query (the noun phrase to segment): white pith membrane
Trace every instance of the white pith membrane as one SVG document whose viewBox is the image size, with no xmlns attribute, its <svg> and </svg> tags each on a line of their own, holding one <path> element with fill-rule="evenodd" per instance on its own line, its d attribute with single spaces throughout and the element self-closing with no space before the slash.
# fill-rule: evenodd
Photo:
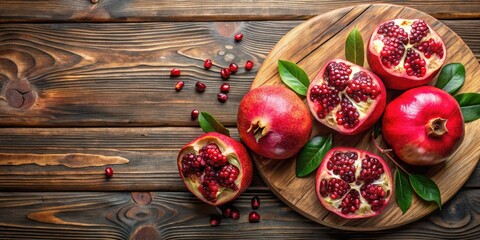
<svg viewBox="0 0 480 240">
<path fill-rule="evenodd" d="M 406 75 L 404 65 L 407 53 L 407 51 L 409 48 L 418 53 L 426 63 L 426 74 L 423 76 L 427 76 L 429 72 L 432 72 L 439 68 L 443 65 L 443 60 L 446 54 L 446 49 L 443 43 L 443 49 L 444 53 L 441 59 L 437 54 L 433 54 L 430 58 L 426 58 L 423 52 L 413 47 L 422 42 L 427 41 L 431 38 L 433 38 L 435 42 L 442 42 L 441 38 L 428 26 L 430 32 L 425 36 L 422 39 L 419 43 L 411 44 L 410 41 L 410 32 L 412 28 L 411 26 L 413 22 L 419 19 L 394 19 L 393 22 L 408 33 L 408 43 L 404 45 L 405 49 L 402 57 L 400 60 L 399 64 L 391 68 L 386 67 L 386 70 L 396 75 Z M 372 39 L 372 47 L 374 51 L 381 63 L 381 57 L 380 53 L 385 45 L 383 41 L 385 36 L 376 32 L 371 37 L 373 38 L 375 35 L 377 38 Z M 414 75 L 417 78 L 421 79 L 422 77 L 418 77 Z M 378 31 L 378 29 L 375 30 Z"/>
<path fill-rule="evenodd" d="M 199 151 L 205 146 L 209 143 L 215 143 L 218 147 L 221 153 L 227 158 L 227 162 L 232 165 L 238 168 L 239 172 L 237 179 L 235 180 L 235 184 L 239 189 L 241 188 L 240 184 L 243 177 L 243 170 L 240 165 L 237 155 L 232 148 L 227 147 L 222 141 L 216 138 L 212 137 L 206 137 L 185 148 L 183 151 L 181 156 L 179 156 L 181 162 L 185 154 L 192 153 L 198 155 Z M 181 173 L 187 186 L 196 196 L 207 201 L 202 194 L 198 189 L 202 182 L 205 174 L 204 171 L 201 176 L 197 177 L 196 175 L 184 176 L 182 172 Z M 218 185 L 218 190 L 216 196 L 217 200 L 216 203 L 221 203 L 225 197 L 231 198 L 236 190 Z"/>
<path fill-rule="evenodd" d="M 359 194 L 359 198 L 361 203 L 358 209 L 355 213 L 350 213 L 346 215 L 354 214 L 359 215 L 357 214 L 368 215 L 378 213 L 371 209 L 371 207 L 367 200 L 361 195 L 361 188 L 366 182 L 358 179 L 359 174 L 362 169 L 362 160 L 366 157 L 364 156 L 369 154 L 361 154 L 358 152 L 356 152 L 358 157 L 353 166 L 355 166 L 355 176 L 356 180 L 351 183 L 346 183 L 351 187 L 341 198 L 335 199 L 330 198 L 330 194 L 327 194 L 327 197 L 322 196 L 324 202 L 330 205 L 341 213 L 341 204 L 343 200 L 348 194 L 351 190 L 357 190 Z M 372 185 L 376 185 L 381 187 L 385 193 L 385 197 L 382 199 L 388 199 L 391 193 L 390 190 L 391 188 L 390 184 L 389 179 L 386 173 L 386 166 L 382 164 L 384 171 L 380 178 L 370 183 Z M 334 174 L 333 170 L 329 170 L 325 167 L 325 171 L 321 173 L 320 180 L 326 179 L 327 183 L 334 178 L 341 179 L 340 175 Z M 333 157 L 337 151 L 330 156 Z M 351 151 L 343 151 L 346 152 L 353 152 Z M 362 184 L 357 184 L 358 181 Z M 375 156 L 369 156 L 375 158 Z M 327 160 L 330 161 L 330 158 Z"/>
<path fill-rule="evenodd" d="M 342 99 L 347 98 L 352 104 L 356 108 L 359 115 L 358 119 L 360 120 L 364 118 L 369 115 L 373 110 L 378 102 L 379 101 L 374 100 L 369 97 L 366 101 L 361 101 L 357 103 L 354 99 L 350 98 L 346 92 L 347 86 L 343 91 L 339 91 L 340 103 L 322 119 L 319 119 L 317 114 L 318 106 L 319 105 L 315 104 L 315 111 L 314 116 L 321 121 L 322 121 L 332 128 L 342 128 L 347 129 L 342 125 L 338 125 L 337 120 L 336 113 L 341 109 Z M 355 65 L 351 65 L 347 64 L 352 71 L 348 78 L 350 82 L 353 78 L 354 74 L 361 71 L 366 72 L 366 71 Z M 321 85 L 325 83 L 328 86 L 332 87 L 322 77 L 320 82 L 315 85 Z M 375 78 L 371 77 L 373 84 L 379 85 Z M 352 131 L 359 127 L 358 123 L 354 128 L 350 128 L 349 130 Z"/>
</svg>

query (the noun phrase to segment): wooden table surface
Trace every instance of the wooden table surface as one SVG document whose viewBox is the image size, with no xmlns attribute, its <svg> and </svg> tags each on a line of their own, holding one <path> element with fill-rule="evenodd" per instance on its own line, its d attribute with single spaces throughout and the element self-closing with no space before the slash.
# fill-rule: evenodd
<svg viewBox="0 0 480 240">
<path fill-rule="evenodd" d="M 292 239 L 368 239 L 372 238 L 411 239 L 480 239 L 480 165 L 459 192 L 439 210 L 416 222 L 394 229 L 375 232 L 348 232 L 325 227 L 305 218 L 288 207 L 273 194 L 256 173 L 249 189 L 233 203 L 242 213 L 240 220 L 224 219 L 220 227 L 211 227 L 208 218 L 218 210 L 201 202 L 188 192 L 179 177 L 176 165 L 176 157 L 180 147 L 202 133 L 197 122 L 190 119 L 190 111 L 195 108 L 209 112 L 230 129 L 234 138 L 239 139 L 236 129 L 236 110 L 268 52 L 283 35 L 305 20 L 330 10 L 370 1 L 331 1 L 325 0 L 271 1 L 171 1 L 115 0 L 9 1 L 0 1 L 0 239 L 246 239 L 269 238 Z M 480 1 L 401 1 L 396 3 L 426 12 L 440 20 L 459 34 L 480 61 Z M 231 89 L 228 102 L 222 105 L 215 98 L 222 81 L 218 70 L 233 61 L 242 64 L 252 59 L 256 66 L 249 73 L 242 69 L 230 78 Z M 261 223 L 249 223 L 250 200 L 254 195 L 261 198 Z M 200 95 L 194 91 L 194 84 L 198 79 L 207 84 L 207 91 Z M 206 57 L 212 59 L 216 65 L 209 71 L 203 69 L 203 61 Z M 114 168 L 115 174 L 109 181 L 103 176 L 106 165 Z M 180 77 L 173 79 L 168 75 L 174 66 L 183 70 Z M 180 93 L 175 92 L 174 85 L 179 79 L 187 83 Z M 244 40 L 237 45 L 232 39 L 236 32 L 244 33 Z M 392 4 L 398 1 L 381 1 Z"/>
</svg>

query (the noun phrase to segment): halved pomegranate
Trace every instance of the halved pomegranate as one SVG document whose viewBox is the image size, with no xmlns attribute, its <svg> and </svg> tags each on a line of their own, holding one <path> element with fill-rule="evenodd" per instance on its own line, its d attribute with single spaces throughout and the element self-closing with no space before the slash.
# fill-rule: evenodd
<svg viewBox="0 0 480 240">
<path fill-rule="evenodd" d="M 246 190 L 251 183 L 253 168 L 251 159 L 247 151 L 241 143 L 227 136 L 213 132 L 212 131 L 201 136 L 184 146 L 180 151 L 177 160 L 177 164 L 180 175 L 189 191 L 201 200 L 208 204 L 215 206 L 221 205 L 233 200 Z"/>
<path fill-rule="evenodd" d="M 382 82 L 376 75 L 361 67 L 345 60 L 336 59 L 330 61 L 322 68 L 318 74 L 310 84 L 307 93 L 307 99 L 310 110 L 319 122 L 343 134 L 352 135 L 359 133 L 373 126 L 380 117 L 386 104 L 386 90 Z"/>
<path fill-rule="evenodd" d="M 440 36 L 423 20 L 419 19 L 396 19 L 383 23 L 377 27 L 370 38 L 367 50 L 367 59 L 372 71 L 380 76 L 384 82 L 387 88 L 403 90 L 429 83 L 436 75 L 444 63 L 446 58 L 446 48 L 444 43 Z"/>
<path fill-rule="evenodd" d="M 330 150 L 323 159 L 322 163 L 317 171 L 316 180 L 316 192 L 317 196 L 324 207 L 342 217 L 348 219 L 365 218 L 375 216 L 382 212 L 387 205 L 393 193 L 393 182 L 390 169 L 383 159 L 376 155 L 369 152 L 347 147 L 337 147 Z"/>
</svg>

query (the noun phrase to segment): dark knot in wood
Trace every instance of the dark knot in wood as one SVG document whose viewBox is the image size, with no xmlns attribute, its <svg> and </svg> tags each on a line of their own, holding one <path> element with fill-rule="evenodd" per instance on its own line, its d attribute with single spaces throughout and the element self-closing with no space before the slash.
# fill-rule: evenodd
<svg viewBox="0 0 480 240">
<path fill-rule="evenodd" d="M 23 110 L 27 110 L 31 108 L 35 104 L 37 97 L 36 91 L 31 88 L 29 83 L 25 81 L 15 81 L 10 83 L 7 87 L 5 91 L 5 99 L 10 107 L 19 109 Z"/>
<path fill-rule="evenodd" d="M 137 204 L 142 205 L 147 205 L 151 203 L 152 199 L 152 197 L 150 193 L 148 192 L 132 192 L 132 198 Z"/>
</svg>

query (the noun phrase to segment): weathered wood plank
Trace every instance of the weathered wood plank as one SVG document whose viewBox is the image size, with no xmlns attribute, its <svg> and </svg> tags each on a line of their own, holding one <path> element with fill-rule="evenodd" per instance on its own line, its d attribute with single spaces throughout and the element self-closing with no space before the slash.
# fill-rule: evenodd
<svg viewBox="0 0 480 240">
<path fill-rule="evenodd" d="M 209 216 L 217 214 L 217 209 L 202 203 L 189 193 L 181 192 L 170 192 L 140 193 L 133 195 L 127 192 L 105 193 L 92 192 L 48 193 L 22 193 L 16 192 L 0 193 L 0 233 L 0 239 L 10 239 L 15 238 L 30 239 L 141 239 L 140 235 L 150 239 L 215 239 L 257 239 L 261 238 L 304 239 L 369 239 L 373 238 L 388 239 L 478 239 L 480 230 L 478 219 L 480 215 L 480 190 L 463 190 L 453 199 L 444 205 L 442 211 L 438 211 L 421 220 L 396 229 L 373 232 L 349 232 L 332 229 L 308 220 L 285 205 L 269 192 L 246 192 L 232 203 L 241 213 L 240 220 L 224 219 L 219 227 L 210 227 Z M 258 211 L 262 218 L 259 223 L 249 223 L 250 199 L 255 195 L 259 196 L 262 204 Z"/>
<path fill-rule="evenodd" d="M 33 191 L 67 191 L 71 190 L 88 191 L 113 191 L 117 190 L 138 191 L 187 191 L 178 174 L 176 159 L 179 149 L 185 144 L 203 133 L 199 127 L 193 128 L 179 128 L 167 127 L 165 128 L 0 128 L 0 190 Z M 477 165 L 476 170 L 465 187 L 480 188 L 480 165 Z M 250 189 L 259 190 L 268 189 L 256 173 Z M 113 178 L 106 180 L 104 174 L 105 165 L 111 166 L 115 173 Z M 230 128 L 233 137 L 238 140 L 238 131 L 234 128 Z M 41 166 L 45 158 L 51 159 L 51 165 Z M 72 157 L 72 155 L 83 155 L 83 157 Z M 122 160 L 117 159 L 126 159 L 128 163 Z"/>
<path fill-rule="evenodd" d="M 118 190 L 139 191 L 187 191 L 179 176 L 176 161 L 178 152 L 183 145 L 204 133 L 198 128 L 168 128 L 0 128 L 0 190 L 45 191 L 64 191 L 75 190 L 114 191 Z M 256 173 L 251 188 L 257 190 L 268 189 Z M 115 176 L 107 180 L 104 174 L 105 166 L 112 166 Z M 239 139 L 237 129 L 230 129 L 233 138 Z M 49 164 L 45 164 L 45 159 L 49 160 Z"/>
<path fill-rule="evenodd" d="M 270 50 L 283 35 L 303 21 L 270 21 L 266 22 L 225 22 L 94 24 L 0 24 L 0 126 L 194 126 L 189 116 L 193 108 L 210 112 L 226 125 L 234 126 L 236 122 L 236 110 L 241 99 L 248 90 L 258 68 Z M 254 70 L 247 72 L 241 67 L 240 71 L 230 78 L 231 90 L 227 104 L 217 102 L 216 95 L 222 82 L 218 71 L 233 61 L 242 66 L 249 58 L 255 62 Z M 465 39 L 476 55 L 480 57 L 480 45 L 477 40 L 480 36 L 479 19 L 458 21 L 444 21 L 448 25 Z M 202 95 L 194 91 L 194 84 L 198 79 L 207 84 L 207 90 Z M 203 70 L 203 61 L 206 57 L 212 59 L 215 65 L 211 70 Z M 169 73 L 174 66 L 180 68 L 183 74 L 177 78 L 170 78 Z M 246 38 L 240 43 L 234 43 L 232 35 L 237 32 L 243 32 Z M 186 82 L 185 88 L 179 93 L 175 92 L 174 85 L 179 79 Z"/>
<path fill-rule="evenodd" d="M 372 1 L 361 0 L 351 1 L 314 0 L 300 1 L 282 1 L 278 0 L 266 1 L 256 1 L 242 0 L 232 1 L 222 0 L 192 1 L 180 0 L 168 2 L 160 1 L 130 0 L 92 0 L 34 1 L 6 1 L 0 1 L 0 22 L 30 22 L 34 21 L 49 22 L 73 22 L 77 21 L 90 22 L 111 22 L 166 21 L 205 21 L 228 20 L 270 20 L 293 19 L 307 19 L 313 16 L 342 7 L 348 7 L 359 4 L 368 4 Z M 379 2 L 396 4 L 416 8 L 440 19 L 476 18 L 480 17 L 480 1 L 447 1 L 443 0 L 431 1 L 405 1 L 385 0 Z M 99 2 L 94 5 L 90 2 Z"/>
</svg>

